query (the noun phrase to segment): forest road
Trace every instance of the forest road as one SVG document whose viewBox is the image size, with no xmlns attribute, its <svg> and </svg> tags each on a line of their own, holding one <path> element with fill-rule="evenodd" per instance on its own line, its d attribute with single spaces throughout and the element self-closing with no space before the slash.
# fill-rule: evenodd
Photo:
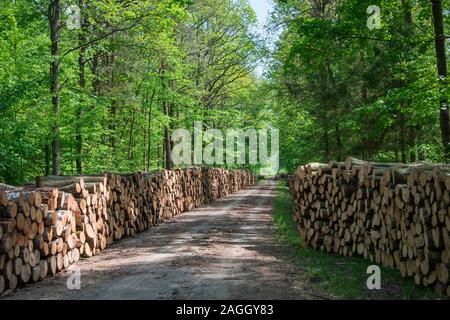
<svg viewBox="0 0 450 320">
<path fill-rule="evenodd" d="M 20 289 L 2 298 L 8 299 L 163 299 L 307 299 L 312 297 L 296 286 L 296 279 L 299 271 L 289 259 L 289 248 L 275 242 L 272 218 L 272 204 L 275 197 L 277 185 L 275 181 L 265 181 L 260 185 L 242 190 L 206 206 L 184 213 L 173 220 L 162 224 L 158 227 L 120 241 L 93 258 L 81 261 L 70 267 L 68 271 Z M 74 268 L 80 268 L 81 282 L 81 289 L 67 289 L 67 281 L 73 273 Z"/>
</svg>

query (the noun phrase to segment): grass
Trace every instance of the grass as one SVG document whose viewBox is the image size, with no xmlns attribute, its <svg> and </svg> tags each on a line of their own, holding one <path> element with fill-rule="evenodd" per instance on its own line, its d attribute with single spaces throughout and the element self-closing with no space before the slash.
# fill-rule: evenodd
<svg viewBox="0 0 450 320">
<path fill-rule="evenodd" d="M 299 280 L 304 282 L 303 286 L 313 288 L 314 292 L 318 292 L 330 298 L 345 299 L 437 299 L 434 290 L 417 286 L 412 278 L 402 278 L 399 272 L 381 266 L 381 290 L 368 290 L 365 283 L 370 275 L 366 273 L 367 267 L 375 263 L 360 257 L 346 257 L 314 250 L 310 248 L 303 248 L 300 236 L 296 229 L 295 223 L 292 218 L 292 213 L 294 209 L 294 204 L 285 182 L 279 182 L 276 197 L 273 206 L 273 217 L 275 229 L 275 237 L 278 242 L 291 247 L 293 261 L 300 270 L 299 275 Z"/>
</svg>

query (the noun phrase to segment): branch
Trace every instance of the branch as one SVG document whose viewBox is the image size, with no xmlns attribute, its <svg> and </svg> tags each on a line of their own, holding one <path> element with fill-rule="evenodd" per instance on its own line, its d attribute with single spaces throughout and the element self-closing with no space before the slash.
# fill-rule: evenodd
<svg viewBox="0 0 450 320">
<path fill-rule="evenodd" d="M 144 15 L 138 18 L 132 25 L 125 27 L 111 30 L 111 31 L 95 39 L 89 41 L 83 44 L 81 44 L 71 49 L 70 49 L 61 55 L 63 57 L 67 55 L 72 52 L 84 47 L 86 47 L 101 40 L 106 38 L 115 33 L 128 30 L 133 28 L 139 24 L 144 18 L 150 15 L 149 13 L 148 15 Z"/>
</svg>

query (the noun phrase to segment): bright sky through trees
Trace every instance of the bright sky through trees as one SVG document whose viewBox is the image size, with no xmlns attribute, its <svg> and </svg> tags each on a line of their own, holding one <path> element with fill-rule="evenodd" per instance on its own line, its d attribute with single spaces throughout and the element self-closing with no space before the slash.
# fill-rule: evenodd
<svg viewBox="0 0 450 320">
<path fill-rule="evenodd" d="M 259 31 L 262 35 L 267 36 L 265 25 L 267 24 L 270 14 L 273 10 L 273 5 L 272 0 L 248 0 L 253 9 L 256 13 L 258 19 L 259 25 Z M 262 61 L 256 70 L 256 72 L 260 77 L 264 73 L 265 67 Z"/>
<path fill-rule="evenodd" d="M 249 2 L 252 7 L 255 11 L 257 15 L 259 23 L 262 26 L 266 23 L 270 13 L 273 9 L 273 5 L 271 0 L 249 0 Z M 262 27 L 262 31 L 264 31 Z"/>
</svg>

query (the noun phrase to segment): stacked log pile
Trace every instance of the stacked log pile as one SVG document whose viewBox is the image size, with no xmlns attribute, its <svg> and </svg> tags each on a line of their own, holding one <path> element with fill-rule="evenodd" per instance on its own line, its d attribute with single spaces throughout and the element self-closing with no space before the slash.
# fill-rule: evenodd
<svg viewBox="0 0 450 320">
<path fill-rule="evenodd" d="M 113 242 L 146 230 L 189 210 L 241 189 L 255 184 L 255 176 L 248 171 L 231 171 L 209 168 L 191 168 L 159 172 L 155 174 L 139 173 L 125 175 L 109 174 L 98 176 L 68 177 L 51 176 L 38 179 L 39 188 L 28 185 L 23 188 L 2 185 L 0 191 L 0 294 L 6 290 L 15 290 L 19 284 L 32 283 L 66 269 L 81 258 L 88 258 L 98 254 Z"/>
<path fill-rule="evenodd" d="M 205 169 L 191 168 L 193 169 L 187 169 L 183 172 L 186 176 L 182 183 L 183 183 L 184 205 L 184 209 L 188 211 L 205 203 L 208 202 L 207 197 L 207 192 L 211 190 L 208 189 L 208 183 L 207 179 L 204 179 L 205 175 Z"/>
<path fill-rule="evenodd" d="M 440 296 L 450 295 L 449 267 L 450 255 L 450 165 L 419 163 L 409 165 L 399 164 L 369 163 L 349 157 L 345 163 L 333 162 L 326 164 L 314 163 L 299 167 L 294 177 L 289 183 L 296 205 L 294 217 L 304 244 L 322 251 L 331 252 L 346 256 L 360 255 L 376 263 L 399 270 L 403 277 L 413 277 L 417 285 L 432 286 Z"/>
<path fill-rule="evenodd" d="M 75 231 L 75 218 L 70 207 L 71 198 L 54 188 L 43 188 L 30 191 L 23 189 L 16 191 L 0 191 L 0 293 L 7 289 L 15 290 L 18 284 L 23 284 L 40 280 L 49 274 L 53 275 L 66 268 L 72 263 L 79 260 L 79 255 L 75 252 L 77 243 L 72 236 Z"/>
<path fill-rule="evenodd" d="M 0 183 L 0 191 L 12 191 L 20 189 L 20 188 L 4 184 Z"/>
<path fill-rule="evenodd" d="M 109 175 L 108 179 L 112 194 L 111 213 L 112 213 L 110 223 L 113 227 L 114 233 L 114 240 L 121 239 L 123 235 L 132 235 L 157 225 L 161 222 L 169 220 L 181 213 L 202 205 L 229 194 L 230 188 L 234 192 L 255 184 L 254 175 L 247 171 L 231 171 L 220 169 L 190 168 L 181 170 L 165 171 L 152 175 L 141 173 L 126 176 L 120 175 Z"/>
</svg>

